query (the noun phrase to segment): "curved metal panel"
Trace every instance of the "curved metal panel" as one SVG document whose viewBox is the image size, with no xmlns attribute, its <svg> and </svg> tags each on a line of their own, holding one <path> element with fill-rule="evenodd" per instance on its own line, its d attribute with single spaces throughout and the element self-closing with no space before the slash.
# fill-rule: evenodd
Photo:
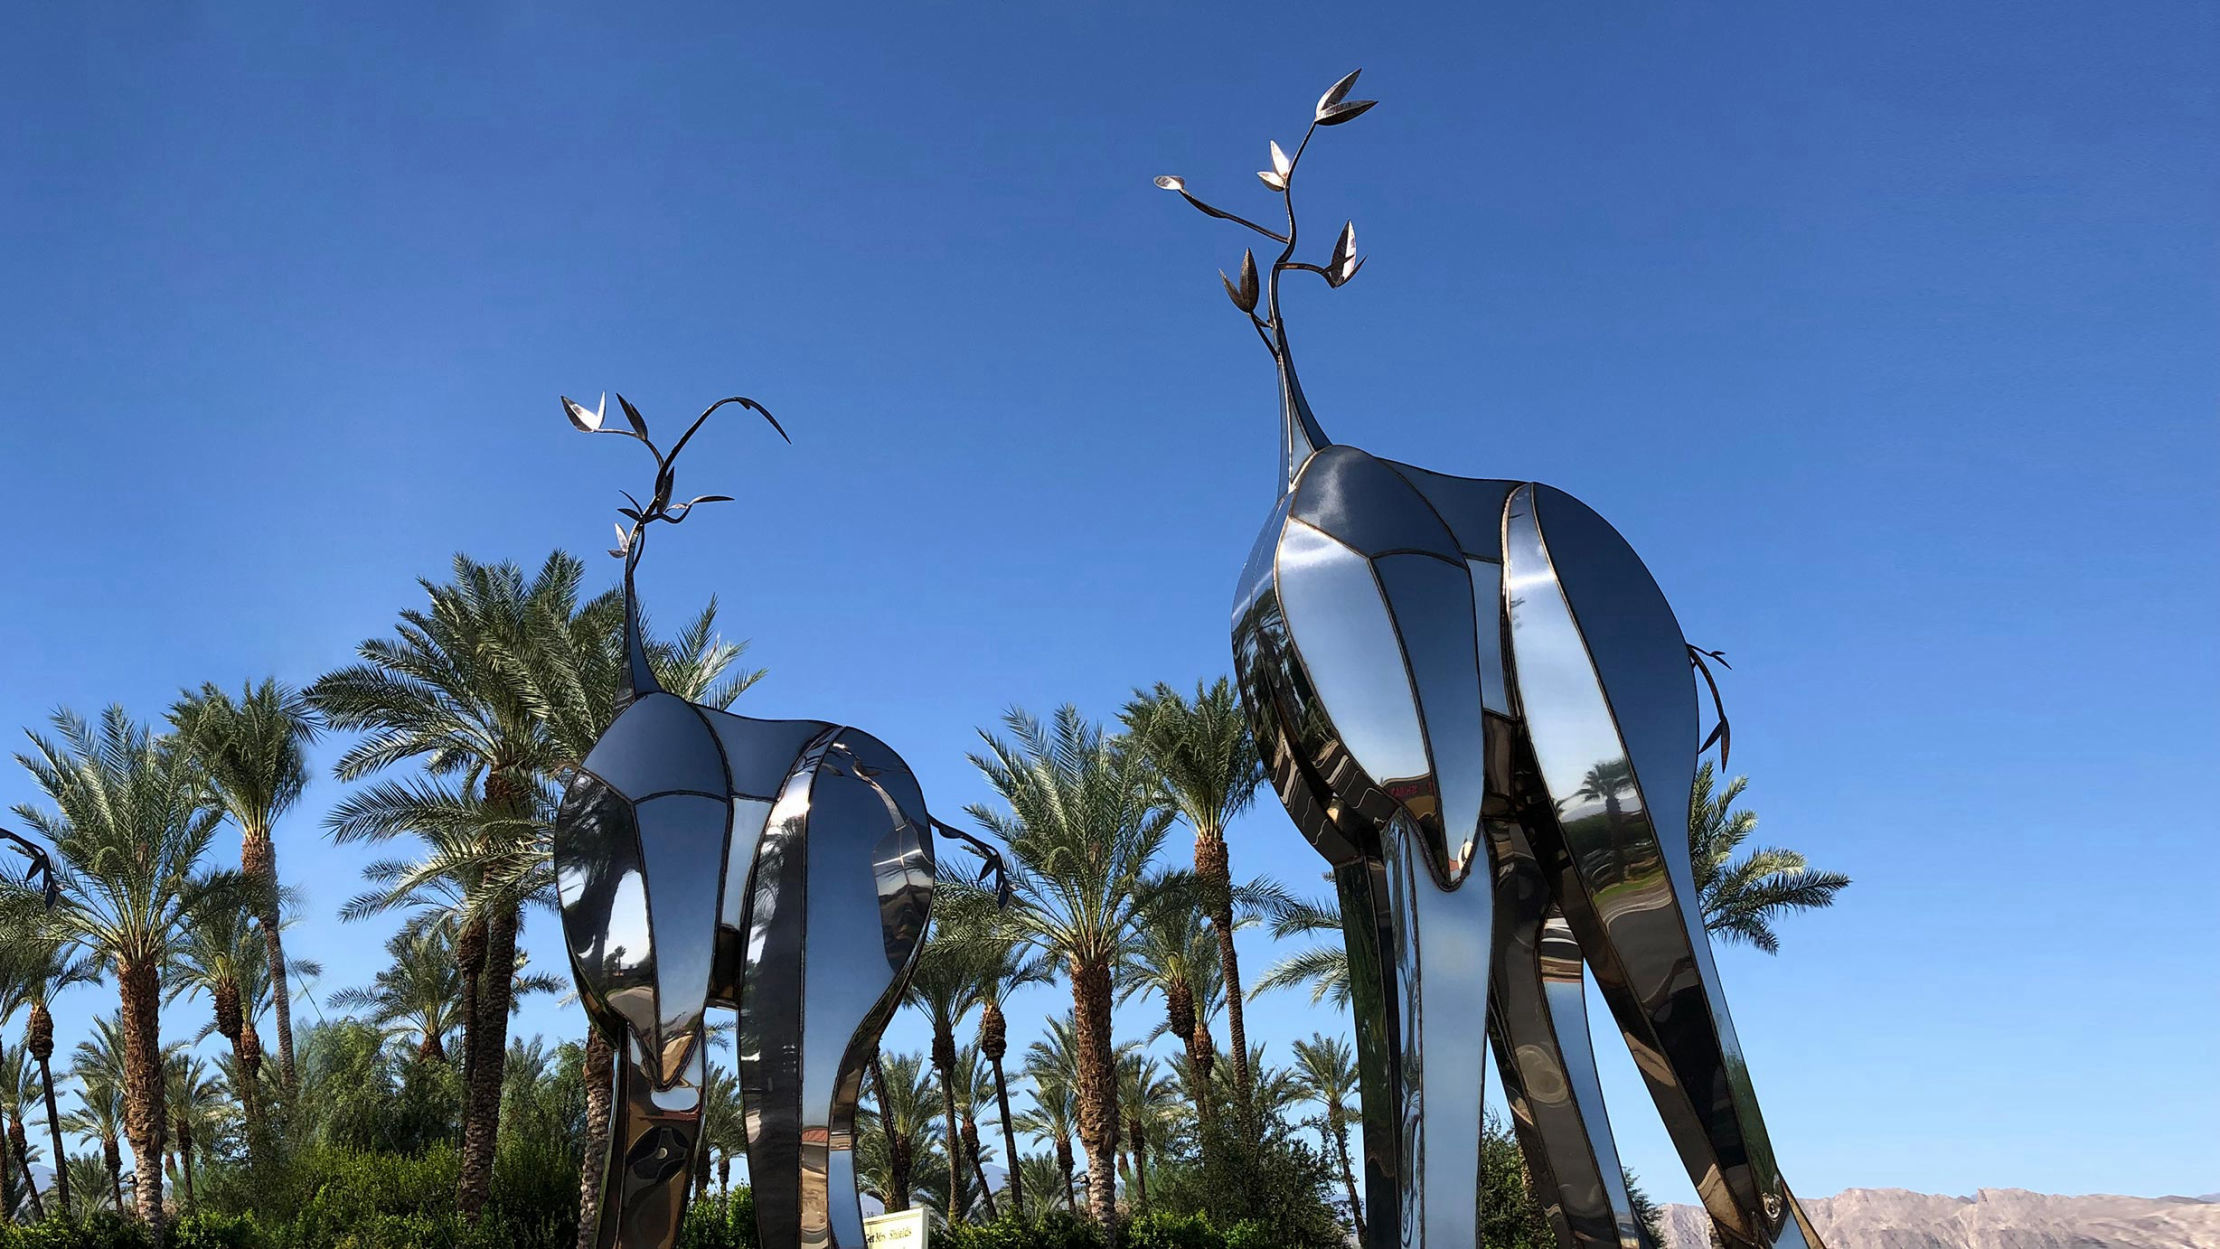
<svg viewBox="0 0 2220 1249">
<path fill-rule="evenodd" d="M 1461 556 L 1458 541 L 1422 495 L 1389 465 L 1353 447 L 1331 446 L 1311 456 L 1294 485 L 1292 515 L 1368 556 L 1405 550 L 1425 551 L 1452 558 Z"/>
<path fill-rule="evenodd" d="M 1375 558 L 1375 570 L 1390 607 L 1408 671 L 1419 695 L 1419 710 L 1431 767 L 1431 784 L 1394 794 L 1425 831 L 1437 882 L 1449 888 L 1463 880 L 1479 852 L 1481 811 L 1485 790 L 1483 709 L 1472 584 L 1464 561 L 1448 562 L 1430 555 L 1400 554 Z"/>
<path fill-rule="evenodd" d="M 1549 808 L 1538 817 L 1553 822 L 1566 865 L 1558 895 L 1703 1200 L 1724 1238 L 1734 1244 L 1772 1245 L 1786 1211 L 1779 1178 L 1734 1034 L 1718 995 L 1695 898 L 1676 889 L 1651 802 L 1634 770 L 1615 715 L 1557 576 L 1527 488 L 1514 492 L 1506 514 L 1506 565 L 1515 687 Z M 1658 795 L 1659 817 L 1685 851 L 1686 781 L 1676 793 Z M 1638 719 L 1650 709 L 1629 707 L 1627 715 Z"/>
<path fill-rule="evenodd" d="M 628 1024 L 647 1033 L 655 1027 L 654 987 L 655 967 L 644 874 L 632 804 L 596 776 L 579 772 L 567 787 L 555 827 L 553 854 L 566 946 L 580 998 L 591 1019 L 613 1034 Z"/>
<path fill-rule="evenodd" d="M 1382 460 L 1422 495 L 1455 536 L 1458 545 L 1469 559 L 1500 562 L 1502 513 L 1506 496 L 1518 483 L 1502 480 L 1464 478 L 1443 474 L 1394 461 Z"/>
<path fill-rule="evenodd" d="M 672 793 L 638 803 L 637 817 L 647 885 L 646 898 L 656 953 L 656 1016 L 654 1029 L 641 1035 L 653 1038 L 651 1071 L 677 1074 L 690 1049 L 699 1044 L 709 991 L 730 814 L 727 801 L 690 793 Z"/>
<path fill-rule="evenodd" d="M 1332 728 L 1357 764 L 1389 795 L 1430 785 L 1430 768 L 1416 700 L 1392 618 L 1375 579 L 1371 562 L 1352 548 L 1297 520 L 1290 521 L 1276 557 L 1279 597 L 1293 643 L 1324 706 L 1332 709 Z"/>
<path fill-rule="evenodd" d="M 676 696 L 659 692 L 643 695 L 624 711 L 596 743 L 584 762 L 586 769 L 635 802 L 659 793 L 681 791 L 723 796 L 729 789 L 726 767 L 714 734 L 694 707 Z"/>
</svg>

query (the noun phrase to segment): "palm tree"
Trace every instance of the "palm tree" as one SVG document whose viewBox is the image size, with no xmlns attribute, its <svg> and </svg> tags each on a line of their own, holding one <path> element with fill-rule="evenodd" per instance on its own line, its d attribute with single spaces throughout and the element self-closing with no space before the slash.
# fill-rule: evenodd
<svg viewBox="0 0 2220 1249">
<path fill-rule="evenodd" d="M 534 827 L 553 800 L 544 781 L 560 761 L 542 724 L 510 676 L 534 615 L 572 615 L 583 567 L 575 557 L 556 551 L 529 582 L 514 564 L 483 565 L 456 555 L 452 583 L 420 582 L 431 601 L 426 609 L 404 609 L 395 637 L 369 639 L 356 648 L 362 662 L 325 675 L 310 688 L 307 699 L 337 729 L 362 732 L 334 768 L 343 780 L 358 780 L 405 761 L 420 761 L 427 775 L 412 782 L 384 781 L 357 791 L 331 813 L 326 826 L 340 842 L 418 834 L 433 844 L 428 871 L 461 885 L 456 957 L 464 980 L 465 1066 L 464 1139 L 457 1197 L 458 1211 L 474 1221 L 489 1196 L 519 928 L 531 885 L 517 882 L 537 864 L 531 852 Z"/>
<path fill-rule="evenodd" d="M 1708 759 L 1699 766 L 1691 790 L 1690 848 L 1696 885 L 1703 900 L 1706 929 L 1733 941 L 1744 941 L 1768 953 L 1778 953 L 1779 942 L 1771 922 L 1789 911 L 1825 909 L 1852 880 L 1840 872 L 1810 870 L 1804 854 L 1781 848 L 1757 848 L 1737 861 L 1733 855 L 1754 832 L 1758 817 L 1751 811 L 1731 809 L 1748 784 L 1747 776 L 1736 776 L 1717 796 L 1711 793 L 1716 773 Z"/>
<path fill-rule="evenodd" d="M 943 1214 L 952 1222 L 961 1222 L 970 1204 L 966 1192 L 968 1185 L 958 1118 L 961 1103 L 956 1088 L 959 1055 L 954 1032 L 981 999 L 982 942 L 976 932 L 948 923 L 945 911 L 926 941 L 905 994 L 905 1002 L 924 1016 L 931 1030 L 931 1061 L 938 1078 L 945 1121 L 945 1151 L 952 1164 L 949 1203 Z"/>
<path fill-rule="evenodd" d="M 74 1154 L 67 1157 L 65 1165 L 57 1169 L 57 1184 L 65 1177 L 72 1196 L 64 1206 L 65 1217 L 80 1224 L 103 1209 L 120 1212 L 120 1202 L 111 1202 L 108 1174 L 101 1158 L 92 1154 Z M 120 1198 L 120 1186 L 116 1193 Z"/>
<path fill-rule="evenodd" d="M 934 1126 L 942 1111 L 942 1099 L 926 1069 L 924 1056 L 914 1053 L 886 1054 L 873 1064 L 876 1109 L 859 1112 L 858 1172 L 867 1190 L 879 1198 L 889 1211 L 903 1211 L 931 1190 L 942 1187 L 941 1161 L 934 1153 Z"/>
<path fill-rule="evenodd" d="M 976 1047 L 964 1047 L 957 1055 L 955 1066 L 956 1078 L 953 1085 L 955 1096 L 963 1165 L 977 1184 L 976 1205 L 983 1207 L 985 1218 L 991 1221 L 999 1217 L 999 1208 L 992 1185 L 985 1171 L 984 1148 L 977 1124 L 978 1108 L 993 1095 L 995 1087 L 993 1076 Z"/>
<path fill-rule="evenodd" d="M 281 938 L 281 890 L 272 835 L 276 821 L 298 801 L 306 785 L 305 751 L 320 729 L 319 716 L 301 693 L 272 679 L 244 685 L 236 699 L 211 682 L 183 695 L 170 711 L 170 720 L 190 746 L 226 816 L 241 830 L 241 873 L 259 885 L 254 915 L 266 947 L 266 963 L 277 1030 L 279 1079 L 290 1088 L 295 1076 L 288 971 Z"/>
<path fill-rule="evenodd" d="M 1352 1108 L 1358 1099 L 1358 1073 L 1352 1046 L 1341 1038 L 1315 1032 L 1309 1040 L 1293 1042 L 1295 1078 L 1305 1098 L 1322 1106 L 1321 1130 L 1330 1144 L 1343 1179 L 1352 1231 L 1361 1247 L 1365 1240 L 1365 1228 L 1347 1137 Z"/>
<path fill-rule="evenodd" d="M 128 1119 L 121 1034 L 116 1019 L 101 1016 L 93 1021 L 92 1035 L 76 1045 L 70 1072 L 78 1082 L 79 1108 L 64 1117 L 63 1123 L 73 1135 L 97 1138 L 117 1211 L 124 1210 L 120 1140 Z"/>
<path fill-rule="evenodd" d="M 137 1163 L 136 1205 L 158 1249 L 165 1242 L 159 1166 L 166 1130 L 160 1035 L 161 977 L 188 916 L 214 891 L 240 891 L 235 876 L 199 876 L 194 871 L 211 843 L 219 819 L 203 802 L 205 786 L 188 750 L 131 722 L 121 707 L 110 707 L 96 730 L 66 709 L 53 717 L 61 741 L 33 733 L 31 753 L 17 755 L 54 806 L 52 810 L 19 805 L 15 811 L 54 846 L 60 895 L 49 921 L 70 950 L 97 958 L 114 969 L 119 986 L 128 1130 Z"/>
<path fill-rule="evenodd" d="M 385 943 L 391 961 L 370 986 L 344 988 L 331 995 L 330 1002 L 335 1009 L 364 1012 L 368 1021 L 389 1036 L 411 1040 L 418 1061 L 443 1062 L 447 1060 L 446 1039 L 460 1024 L 461 977 L 453 955 L 452 927 L 443 921 L 404 927 Z"/>
<path fill-rule="evenodd" d="M 1154 1035 L 1169 1034 L 1185 1048 L 1188 1067 L 1196 1073 L 1197 1117 L 1206 1149 L 1214 1134 L 1214 1118 L 1208 1089 L 1216 1057 L 1207 1017 L 1225 1001 L 1218 945 L 1201 912 L 1188 897 L 1167 897 L 1152 908 L 1122 971 L 1127 977 L 1120 990 L 1120 1004 L 1143 991 L 1154 991 L 1164 998 L 1167 1018 Z"/>
<path fill-rule="evenodd" d="M 95 983 L 99 980 L 97 960 L 85 954 L 70 955 L 40 928 L 27 935 L 15 937 L 6 952 L 0 974 L 0 994 L 0 1019 L 11 1013 L 17 999 L 30 1007 L 24 1048 L 37 1064 L 53 1154 L 58 1160 L 65 1157 L 61 1123 L 50 1061 L 55 1047 L 53 1018 L 49 1008 L 54 995 L 72 985 Z M 60 1205 L 67 1210 L 71 1204 L 71 1178 L 64 1168 L 57 1167 L 55 1180 Z"/>
<path fill-rule="evenodd" d="M 1004 1004 L 1018 988 L 1053 980 L 1053 964 L 1011 937 L 998 922 L 999 916 L 983 916 L 975 923 L 978 947 L 972 956 L 979 1004 L 978 1048 L 991 1070 L 1006 1158 L 1019 1158 L 1006 1069 L 1008 1038 Z M 976 912 L 986 902 L 959 892 L 940 905 L 942 915 L 953 915 L 967 904 Z M 1012 1207 L 1024 1207 L 1024 1179 L 1015 1165 L 1008 1170 Z"/>
<path fill-rule="evenodd" d="M 47 1214 L 32 1171 L 32 1156 L 24 1120 L 26 1107 L 35 1105 L 39 1099 L 35 1071 L 28 1061 L 29 1056 L 23 1047 L 10 1047 L 0 1044 L 0 1114 L 6 1121 L 6 1144 L 22 1173 L 34 1219 L 43 1220 Z"/>
<path fill-rule="evenodd" d="M 212 1030 L 227 1041 L 239 1076 L 236 1091 L 246 1124 L 249 1155 L 258 1153 L 265 1126 L 257 1084 L 264 1054 L 254 1020 L 272 990 L 273 975 L 265 932 L 258 929 L 261 908 L 220 899 L 220 903 L 196 908 L 184 937 L 177 944 L 175 966 L 177 974 L 167 992 L 167 1002 L 206 991 L 213 1004 Z M 267 883 L 256 882 L 257 891 Z"/>
<path fill-rule="evenodd" d="M 188 1212 L 196 1202 L 192 1159 L 196 1148 L 207 1149 L 231 1105 L 223 1081 L 211 1072 L 206 1060 L 180 1047 L 168 1056 L 165 1066 L 166 1098 L 174 1130 L 174 1140 L 181 1167 L 185 1208 Z"/>
<path fill-rule="evenodd" d="M 1236 1086 L 1245 1112 L 1252 1077 L 1246 1065 L 1247 1045 L 1241 979 L 1235 945 L 1234 891 L 1225 832 L 1231 821 L 1251 804 L 1265 774 L 1241 705 L 1229 681 L 1223 676 L 1208 686 L 1198 682 L 1192 702 L 1164 682 L 1129 703 L 1123 719 L 1162 780 L 1165 795 L 1194 833 L 1194 870 L 1203 910 L 1211 922 L 1226 997 L 1227 1019 Z"/>
<path fill-rule="evenodd" d="M 1110 1017 L 1115 995 L 1114 970 L 1137 933 L 1150 902 L 1169 886 L 1186 887 L 1186 873 L 1157 873 L 1151 866 L 1166 837 L 1172 818 L 1152 801 L 1157 783 L 1144 754 L 1085 720 L 1074 706 L 1060 708 L 1051 729 L 1017 709 L 1004 717 L 1015 743 L 981 731 L 987 752 L 970 756 L 1008 809 L 972 805 L 966 811 L 1003 842 L 1015 902 L 1004 921 L 1035 951 L 1060 963 L 1072 982 L 1081 1137 L 1088 1156 L 1088 1208 L 1094 1221 L 1109 1228 L 1115 1216 L 1116 1072 Z"/>
<path fill-rule="evenodd" d="M 1013 1175 L 1021 1174 L 1025 1177 L 1024 1188 L 1028 1195 L 1023 1205 L 1017 1208 L 1018 1217 L 1029 1223 L 1036 1223 L 1053 1212 L 1072 1210 L 1071 1191 L 1062 1170 L 1058 1159 L 1051 1154 L 1035 1153 L 1021 1156 L 1012 1171 Z"/>
<path fill-rule="evenodd" d="M 732 1073 L 713 1066 L 708 1073 L 701 1140 L 704 1155 L 713 1150 L 717 1155 L 717 1170 L 720 1193 L 729 1196 L 731 1167 L 735 1157 L 745 1156 L 747 1151 L 744 1116 L 738 1077 Z"/>
<path fill-rule="evenodd" d="M 1132 1161 L 1134 1205 L 1142 1211 L 1147 1208 L 1147 1163 L 1150 1146 L 1162 1144 L 1183 1110 L 1178 1082 L 1164 1073 L 1158 1060 L 1135 1046 L 1121 1056 L 1119 1067 L 1119 1102 Z"/>
<path fill-rule="evenodd" d="M 1075 1159 L 1071 1142 L 1078 1130 L 1077 1061 L 1071 1018 L 1050 1019 L 1045 1036 L 1029 1044 L 1023 1070 L 1033 1084 L 1033 1108 L 1018 1115 L 1017 1126 L 1031 1135 L 1051 1141 L 1062 1178 L 1066 1207 L 1076 1211 L 1081 1208 L 1074 1187 Z"/>
</svg>

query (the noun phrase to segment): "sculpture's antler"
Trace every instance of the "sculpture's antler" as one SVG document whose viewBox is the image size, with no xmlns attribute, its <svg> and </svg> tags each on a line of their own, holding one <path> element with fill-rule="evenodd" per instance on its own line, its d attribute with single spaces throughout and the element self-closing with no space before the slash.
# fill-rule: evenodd
<svg viewBox="0 0 2220 1249">
<path fill-rule="evenodd" d="M 647 659 L 634 590 L 634 573 L 644 548 L 645 526 L 660 520 L 674 525 L 683 522 L 695 506 L 706 502 L 731 501 L 731 496 L 703 495 L 673 506 L 671 499 L 677 457 L 708 417 L 724 405 L 738 404 L 761 415 L 786 442 L 792 442 L 775 417 L 764 406 L 742 395 L 719 399 L 701 413 L 666 454 L 651 440 L 645 418 L 620 392 L 618 398 L 629 428 L 604 427 L 607 394 L 591 412 L 566 396 L 561 396 L 566 415 L 576 428 L 586 433 L 615 434 L 638 439 L 656 460 L 657 470 L 651 501 L 644 506 L 628 492 L 623 492 L 631 506 L 617 510 L 632 521 L 631 527 L 615 526 L 620 544 L 608 552 L 625 560 L 626 646 L 634 697 L 659 689 Z"/>
<path fill-rule="evenodd" d="M 1206 215 L 1235 222 L 1282 245 L 1261 288 L 1253 249 L 1245 251 L 1238 281 L 1220 271 L 1228 296 L 1245 314 L 1277 363 L 1283 394 L 1283 452 L 1289 482 L 1311 452 L 1330 443 L 1307 405 L 1295 375 L 1280 305 L 1280 278 L 1290 269 L 1315 273 L 1336 289 L 1353 278 L 1364 262 L 1356 255 L 1353 220 L 1344 226 L 1325 265 L 1294 261 L 1299 232 L 1291 188 L 1300 161 L 1318 127 L 1344 124 L 1372 108 L 1377 101 L 1346 99 L 1361 70 L 1345 76 L 1320 98 L 1310 124 L 1292 157 L 1274 140 L 1269 146 L 1272 167 L 1257 174 L 1265 186 L 1282 197 L 1287 223 L 1284 234 L 1204 202 L 1188 191 L 1183 177 L 1167 175 L 1156 178 L 1156 186 L 1173 191 Z M 1261 316 L 1257 310 L 1261 296 L 1265 311 Z"/>
</svg>

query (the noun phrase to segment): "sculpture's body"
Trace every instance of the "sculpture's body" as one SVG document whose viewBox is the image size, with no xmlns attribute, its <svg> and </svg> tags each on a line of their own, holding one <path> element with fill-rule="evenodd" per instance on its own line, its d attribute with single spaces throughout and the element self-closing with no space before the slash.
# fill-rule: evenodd
<svg viewBox="0 0 2220 1249">
<path fill-rule="evenodd" d="M 595 1244 L 609 1249 L 669 1249 L 677 1239 L 696 1163 L 706 1075 L 706 1008 L 738 1009 L 737 1059 L 759 1236 L 767 1249 L 861 1247 L 863 1240 L 852 1150 L 861 1078 L 922 945 L 935 877 L 930 818 L 912 773 L 890 748 L 856 729 L 815 721 L 762 721 L 692 704 L 656 686 L 632 588 L 646 519 L 683 519 L 685 504 L 667 513 L 668 457 L 659 456 L 658 498 L 624 537 L 628 690 L 619 714 L 569 783 L 558 818 L 555 847 L 563 921 L 576 983 L 590 1017 L 617 1048 L 612 1128 Z M 598 414 L 571 407 L 581 427 L 599 428 Z"/>
<path fill-rule="evenodd" d="M 1685 823 L 1700 737 L 1690 651 L 1662 594 L 1624 539 L 1573 497 L 1536 483 L 1447 477 L 1329 443 L 1294 377 L 1278 305 L 1278 276 L 1288 268 L 1319 272 L 1337 287 L 1356 272 L 1352 228 L 1325 267 L 1293 264 L 1293 207 L 1286 235 L 1241 221 L 1288 246 L 1273 268 L 1267 316 L 1258 317 L 1254 259 L 1228 288 L 1272 348 L 1282 377 L 1284 491 L 1241 573 L 1232 627 L 1242 700 L 1276 790 L 1299 828 L 1334 867 L 1347 941 L 1362 1078 L 1370 1245 L 1456 1249 L 1476 1247 L 1484 1035 L 1492 1041 L 1532 1180 L 1562 1245 L 1636 1248 L 1644 1242 L 1621 1179 L 1589 1044 L 1580 966 L 1591 968 L 1725 1245 L 1822 1249 L 1779 1174 L 1716 978 L 1693 881 Z M 1347 120 L 1370 105 L 1341 102 L 1347 79 L 1321 102 L 1314 126 Z M 1296 165 L 1275 146 L 1266 184 L 1284 195 Z"/>
</svg>

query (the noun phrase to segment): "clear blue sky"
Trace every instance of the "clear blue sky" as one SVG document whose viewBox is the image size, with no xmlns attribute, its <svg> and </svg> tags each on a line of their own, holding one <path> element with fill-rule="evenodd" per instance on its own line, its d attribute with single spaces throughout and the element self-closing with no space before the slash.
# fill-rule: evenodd
<svg viewBox="0 0 2220 1249">
<path fill-rule="evenodd" d="M 667 620 L 714 592 L 771 677 L 743 707 L 865 724 L 908 756 L 944 815 L 983 793 L 963 754 L 1006 705 L 1111 713 L 1132 685 L 1222 672 L 1232 577 L 1272 497 L 1276 427 L 1268 363 L 1216 286 L 1245 240 L 1150 187 L 1166 171 L 1235 207 L 1267 204 L 1251 174 L 1337 75 L 1361 64 L 1378 110 L 1313 145 L 1305 201 L 1320 234 L 1352 215 L 1371 264 L 1342 292 L 1299 291 L 1290 313 L 1319 415 L 1335 438 L 1449 472 L 1545 480 L 1584 496 L 1636 542 L 1698 642 L 1728 651 L 1737 754 L 1765 835 L 1857 877 L 1834 913 L 1790 920 L 1779 958 L 1729 949 L 1720 963 L 1783 1160 L 1803 1193 L 1880 1185 L 2153 1193 L 2220 1190 L 2213 664 L 2218 20 L 2206 5 L 1442 5 L 1418 12 L 1280 5 L 707 6 L 646 20 L 601 5 L 384 5 L 368 20 L 297 6 L 24 6 L 0 49 L 0 371 L 18 415 L 0 425 L 0 517 L 10 535 L 0 625 L 0 727 L 115 701 L 154 717 L 181 685 L 270 674 L 305 683 L 380 632 L 454 552 L 535 562 L 554 546 L 599 553 L 619 488 L 643 484 L 628 447 L 570 433 L 554 398 L 621 388 L 661 423 L 737 389 L 772 405 L 795 445 L 734 421 L 690 453 L 680 488 L 742 496 L 663 541 L 644 588 Z M 282 831 L 282 865 L 311 902 L 297 947 L 329 964 L 324 989 L 368 978 L 383 930 L 330 920 L 367 855 L 323 844 L 324 779 Z M 1616 1041 L 1604 1038 L 1627 1157 L 1663 1197 L 1689 1196 Z M 1237 828 L 1234 866 L 1313 886 L 1318 861 L 1271 807 Z M 1334 1021 L 1289 998 L 1257 1008 L 1273 1044 Z M 568 1035 L 576 1022 L 543 1003 L 524 1028 Z M 530 949 L 559 967 L 553 922 L 537 918 Z M 33 796 L 14 766 L 0 770 L 0 805 Z M 107 994 L 71 998 L 65 1032 Z"/>
</svg>

